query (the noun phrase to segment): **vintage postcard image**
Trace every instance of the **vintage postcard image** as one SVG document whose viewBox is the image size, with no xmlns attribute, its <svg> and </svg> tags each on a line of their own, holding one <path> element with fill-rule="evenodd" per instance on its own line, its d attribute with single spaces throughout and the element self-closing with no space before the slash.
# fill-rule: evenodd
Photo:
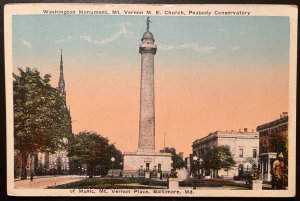
<svg viewBox="0 0 300 201">
<path fill-rule="evenodd" d="M 204 197 L 215 196 L 287 197 L 295 195 L 296 81 L 297 7 L 284 5 L 161 5 L 83 4 L 7 4 L 5 8 L 5 53 L 7 128 L 7 186 L 9 195 L 20 196 L 145 196 Z"/>
</svg>

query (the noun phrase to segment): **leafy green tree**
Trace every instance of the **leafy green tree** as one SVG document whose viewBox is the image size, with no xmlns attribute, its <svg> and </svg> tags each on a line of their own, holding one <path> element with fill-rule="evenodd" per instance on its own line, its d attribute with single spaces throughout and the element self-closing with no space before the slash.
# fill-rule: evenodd
<svg viewBox="0 0 300 201">
<path fill-rule="evenodd" d="M 278 154 L 282 153 L 284 157 L 283 156 L 283 160 L 286 166 L 287 164 L 288 166 L 288 133 L 287 131 L 283 131 L 274 134 L 270 136 L 269 137 L 269 151 L 275 152 Z"/>
<path fill-rule="evenodd" d="M 172 147 L 166 147 L 163 149 L 159 151 L 162 153 L 170 153 L 172 156 L 172 167 L 176 169 L 179 169 L 185 167 L 185 162 L 183 158 L 183 152 L 179 152 L 177 155 L 176 150 L 176 149 Z"/>
<path fill-rule="evenodd" d="M 65 121 L 63 117 L 66 110 L 62 105 L 64 105 L 64 100 L 59 94 L 58 90 L 50 85 L 50 76 L 48 73 L 41 78 L 39 70 L 27 67 L 25 71 L 19 68 L 20 75 L 13 74 L 13 92 L 14 114 L 14 145 L 16 150 L 19 150 L 21 157 L 21 179 L 26 179 L 27 175 L 26 168 L 28 156 L 38 152 L 53 152 L 60 148 L 66 146 L 62 138 L 67 137 Z"/>
<path fill-rule="evenodd" d="M 207 147 L 200 150 L 200 157 L 202 160 L 202 164 L 201 164 L 203 169 L 205 170 L 205 174 L 208 175 L 210 174 L 210 169 L 213 169 L 215 164 L 213 163 L 215 163 L 214 156 L 215 158 L 214 153 L 214 147 Z"/>
<path fill-rule="evenodd" d="M 200 153 L 200 157 L 202 160 L 202 166 L 205 170 L 206 174 L 208 175 L 210 174 L 210 170 L 219 170 L 222 168 L 228 170 L 233 167 L 236 163 L 233 158 L 233 156 L 228 146 L 216 146 L 218 147 L 212 146 L 214 147 L 208 147 L 201 149 Z"/>
<path fill-rule="evenodd" d="M 217 156 L 216 154 L 217 160 L 217 164 L 215 168 L 215 169 L 219 170 L 219 169 L 223 168 L 227 170 L 231 169 L 236 163 L 233 158 L 233 155 L 232 155 L 228 146 L 218 146 L 219 147 L 216 147 Z"/>
<path fill-rule="evenodd" d="M 87 166 L 87 173 L 90 175 L 95 175 L 95 173 L 102 174 L 106 174 L 111 167 L 112 162 L 110 158 L 115 157 L 114 168 L 120 168 L 122 160 L 122 155 L 120 151 L 116 149 L 113 144 L 109 144 L 109 140 L 107 138 L 103 137 L 95 132 L 83 131 L 74 136 L 74 138 L 69 148 L 69 157 L 74 161 L 81 165 L 86 164 Z"/>
</svg>

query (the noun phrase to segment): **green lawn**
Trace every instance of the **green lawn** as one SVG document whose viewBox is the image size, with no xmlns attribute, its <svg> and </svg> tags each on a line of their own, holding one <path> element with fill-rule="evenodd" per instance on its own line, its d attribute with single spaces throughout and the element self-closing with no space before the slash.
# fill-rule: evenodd
<svg viewBox="0 0 300 201">
<path fill-rule="evenodd" d="M 49 188 L 62 189 L 87 189 L 91 188 L 96 189 L 108 189 L 112 188 L 112 184 L 113 184 L 113 188 L 142 188 L 146 186 L 147 187 L 153 188 L 154 185 L 158 188 L 162 187 L 166 188 L 168 182 L 164 181 L 157 181 L 152 179 L 148 179 L 136 177 L 131 177 L 133 178 L 114 178 L 112 181 L 111 178 L 88 178 L 83 180 L 70 183 L 61 185 L 59 185 Z M 131 184 L 129 185 L 127 187 L 127 184 Z"/>
<path fill-rule="evenodd" d="M 111 178 L 88 178 L 78 181 L 66 184 L 49 187 L 49 188 L 62 189 L 112 189 L 110 188 L 119 189 L 146 189 L 144 188 L 151 189 L 153 188 L 158 189 L 166 189 L 168 186 L 167 181 L 163 181 L 152 179 L 147 179 L 139 177 L 131 177 L 129 178 L 114 178 L 112 181 Z M 192 179 L 189 179 L 178 183 L 180 187 L 192 187 L 195 185 L 198 187 L 224 188 L 233 187 L 236 189 L 247 189 L 244 184 L 226 180 L 219 179 L 201 180 L 196 181 Z"/>
</svg>

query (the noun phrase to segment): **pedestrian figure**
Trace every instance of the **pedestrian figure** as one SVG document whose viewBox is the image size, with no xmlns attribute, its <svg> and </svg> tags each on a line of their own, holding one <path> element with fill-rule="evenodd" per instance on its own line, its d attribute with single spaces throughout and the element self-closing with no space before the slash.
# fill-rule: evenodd
<svg viewBox="0 0 300 201">
<path fill-rule="evenodd" d="M 251 189 L 253 184 L 252 179 L 253 181 L 252 174 L 252 173 L 247 171 L 244 173 L 244 177 L 246 181 L 246 187 Z"/>
<path fill-rule="evenodd" d="M 33 180 L 34 175 L 32 171 L 30 174 L 30 181 L 34 181 Z"/>
<path fill-rule="evenodd" d="M 272 175 L 272 189 L 284 189 L 284 181 L 285 177 L 284 172 L 285 165 L 283 161 L 283 155 L 284 154 L 280 153 L 277 158 L 274 162 L 273 164 Z"/>
</svg>

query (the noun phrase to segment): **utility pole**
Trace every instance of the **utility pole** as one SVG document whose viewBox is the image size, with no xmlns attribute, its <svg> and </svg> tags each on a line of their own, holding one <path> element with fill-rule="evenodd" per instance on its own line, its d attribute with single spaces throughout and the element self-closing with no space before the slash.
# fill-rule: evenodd
<svg viewBox="0 0 300 201">
<path fill-rule="evenodd" d="M 164 153 L 165 151 L 165 147 L 166 149 L 165 144 L 165 131 L 164 134 Z"/>
</svg>

